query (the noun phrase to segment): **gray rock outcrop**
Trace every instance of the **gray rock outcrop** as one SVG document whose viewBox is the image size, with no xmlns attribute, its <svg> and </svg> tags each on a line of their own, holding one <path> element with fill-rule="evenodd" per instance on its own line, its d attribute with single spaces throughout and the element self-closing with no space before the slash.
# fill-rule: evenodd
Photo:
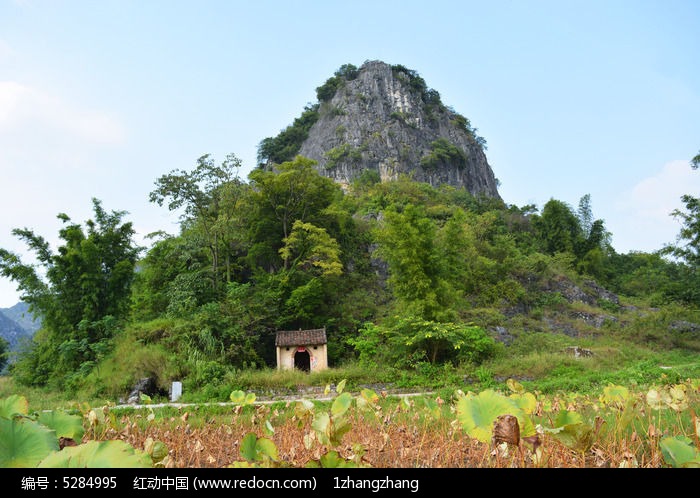
<svg viewBox="0 0 700 498">
<path fill-rule="evenodd" d="M 299 154 L 317 161 L 318 172 L 346 186 L 369 170 L 380 181 L 394 180 L 404 173 L 416 181 L 429 183 L 434 186 L 445 184 L 468 190 L 472 194 L 500 199 L 497 187 L 497 181 L 485 155 L 483 138 L 477 136 L 468 119 L 443 104 L 437 92 L 428 88 L 416 73 L 401 66 L 393 66 L 380 61 L 368 61 L 350 76 L 336 76 L 337 85 L 331 97 L 319 103 L 318 119 L 309 130 L 308 136 L 301 146 Z"/>
<path fill-rule="evenodd" d="M 137 404 L 141 402 L 141 393 L 150 397 L 155 396 L 159 392 L 158 389 L 156 379 L 151 377 L 146 377 L 138 380 L 127 397 L 127 403 L 132 404 Z"/>
</svg>

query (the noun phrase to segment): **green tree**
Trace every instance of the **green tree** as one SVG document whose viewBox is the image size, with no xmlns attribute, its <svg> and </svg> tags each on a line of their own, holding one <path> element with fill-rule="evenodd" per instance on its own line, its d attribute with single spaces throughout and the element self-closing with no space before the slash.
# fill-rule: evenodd
<svg viewBox="0 0 700 498">
<path fill-rule="evenodd" d="M 678 245 L 671 250 L 672 254 L 682 259 L 687 264 L 692 267 L 696 268 L 700 267 L 700 198 L 685 194 L 681 198 L 685 206 L 685 211 L 677 209 L 672 212 L 672 216 L 679 220 L 682 225 L 678 238 Z"/>
<path fill-rule="evenodd" d="M 495 350 L 495 341 L 480 327 L 470 324 L 445 323 L 421 320 L 414 317 L 403 317 L 394 326 L 394 332 L 404 339 L 404 345 L 410 349 L 418 349 L 425 352 L 428 362 L 434 363 L 455 358 L 464 359 L 474 363 L 479 363 L 490 356 Z"/>
<path fill-rule="evenodd" d="M 176 316 L 190 313 L 201 304 L 212 299 L 212 287 L 208 284 L 210 275 L 209 261 L 199 248 L 186 237 L 159 233 L 149 235 L 153 238 L 158 237 L 145 255 L 138 263 L 134 282 L 132 288 L 132 318 L 136 320 L 150 320 L 165 314 Z"/>
<path fill-rule="evenodd" d="M 579 200 L 578 213 L 578 218 L 581 229 L 585 237 L 589 236 L 591 232 L 593 223 L 593 217 L 591 205 L 591 198 L 590 194 L 586 194 Z"/>
<path fill-rule="evenodd" d="M 563 252 L 575 253 L 575 249 L 582 237 L 581 227 L 578 219 L 570 207 L 565 203 L 559 200 L 554 199 L 550 199 L 544 206 L 540 215 L 533 219 L 533 224 L 538 232 L 545 253 L 552 255 Z"/>
<path fill-rule="evenodd" d="M 149 194 L 150 201 L 162 206 L 166 201 L 169 211 L 183 209 L 182 220 L 183 232 L 187 230 L 192 238 L 198 240 L 209 251 L 211 266 L 211 286 L 217 292 L 221 282 L 220 274 L 223 267 L 226 283 L 232 280 L 232 266 L 231 250 L 235 248 L 233 222 L 243 196 L 244 186 L 239 177 L 241 162 L 234 154 L 229 154 L 223 162 L 217 165 L 208 153 L 198 158 L 196 167 L 191 171 L 173 170 L 170 174 L 163 175 L 156 180 L 156 189 Z"/>
<path fill-rule="evenodd" d="M 650 297 L 652 305 L 660 305 L 663 301 L 662 297 L 672 284 L 677 268 L 677 263 L 668 260 L 659 253 L 630 252 L 626 254 L 612 254 L 610 258 L 610 274 L 605 283 L 613 292 L 620 293 L 628 296 L 643 297 Z"/>
<path fill-rule="evenodd" d="M 8 364 L 9 346 L 8 342 L 4 338 L 0 337 L 0 372 L 2 372 Z"/>
<path fill-rule="evenodd" d="M 343 87 L 347 81 L 351 81 L 357 77 L 359 72 L 357 67 L 351 64 L 345 64 L 336 71 L 332 77 L 328 79 L 325 83 L 316 89 L 318 102 L 326 102 L 332 99 L 338 89 Z"/>
<path fill-rule="evenodd" d="M 389 264 L 389 283 L 401 309 L 407 314 L 426 320 L 447 321 L 453 317 L 451 306 L 453 294 L 446 276 L 445 263 L 437 246 L 437 225 L 427 215 L 424 207 L 409 204 L 400 211 L 389 209 L 384 214 L 384 223 L 378 227 L 376 234 L 379 244 L 379 253 Z"/>
<path fill-rule="evenodd" d="M 298 153 L 304 141 L 308 136 L 309 130 L 317 121 L 319 117 L 319 103 L 306 106 L 301 116 L 295 119 L 293 123 L 280 132 L 276 137 L 268 137 L 262 140 L 259 145 L 257 154 L 258 166 L 262 168 L 269 164 L 279 164 L 293 160 Z"/>
<path fill-rule="evenodd" d="M 298 219 L 293 225 L 291 234 L 283 240 L 284 246 L 279 250 L 284 260 L 286 268 L 295 269 L 306 272 L 314 276 L 340 276 L 342 272 L 342 264 L 340 260 L 340 249 L 337 241 L 329 236 L 325 229 L 317 227 L 310 223 L 305 223 Z"/>
<path fill-rule="evenodd" d="M 283 279 L 289 292 L 285 303 L 287 319 L 290 325 L 303 326 L 314 326 L 313 321 L 318 318 L 320 309 L 324 306 L 325 300 L 335 280 L 342 275 L 342 264 L 340 258 L 340 247 L 336 240 L 329 236 L 325 229 L 297 220 L 294 224 L 290 236 L 284 239 L 284 245 L 279 251 L 285 262 L 285 269 L 283 273 Z"/>
<path fill-rule="evenodd" d="M 540 240 L 541 248 L 546 254 L 569 253 L 575 257 L 575 268 L 580 273 L 585 273 L 597 278 L 604 277 L 606 261 L 611 250 L 610 245 L 610 235 L 605 228 L 604 221 L 594 219 L 591 208 L 590 195 L 586 194 L 580 199 L 578 211 L 575 213 L 571 207 L 562 201 L 551 199 L 544 206 L 541 215 L 533 217 L 533 225 Z"/>
<path fill-rule="evenodd" d="M 670 253 L 679 258 L 692 268 L 696 270 L 700 267 L 700 198 L 685 193 L 681 198 L 685 206 L 685 212 L 677 208 L 670 214 L 680 222 L 682 226 L 677 238 L 677 245 L 666 248 L 666 253 Z M 691 167 L 696 170 L 700 165 L 700 153 L 691 160 Z"/>
<path fill-rule="evenodd" d="M 689 303 L 700 304 L 700 198 L 685 193 L 681 198 L 686 210 L 676 209 L 670 214 L 682 224 L 675 245 L 669 245 L 661 250 L 662 255 L 672 255 L 680 261 L 679 274 L 667 292 L 668 297 Z M 692 168 L 697 169 L 700 165 L 700 152 L 690 162 Z"/>
<path fill-rule="evenodd" d="M 58 232 L 62 242 L 55 254 L 46 240 L 26 228 L 13 230 L 13 234 L 26 242 L 43 268 L 42 273 L 33 265 L 22 262 L 20 256 L 0 248 L 0 275 L 15 281 L 22 292 L 21 299 L 30 305 L 30 310 L 42 317 L 43 330 L 35 335 L 35 341 L 30 351 L 22 355 L 14 369 L 20 372 L 18 378 L 32 384 L 45 384 L 54 376 L 59 383 L 82 369 L 87 371 L 104 355 L 117 328 L 118 320 L 127 316 L 135 265 L 141 249 L 133 243 L 134 231 L 130 222 L 123 222 L 124 211 L 105 212 L 99 200 L 93 199 L 94 220 L 86 221 L 87 231 L 64 214 L 57 215 L 66 225 Z"/>
<path fill-rule="evenodd" d="M 678 273 L 673 281 L 667 288 L 666 297 L 687 303 L 700 304 L 700 198 L 685 194 L 681 197 L 685 205 L 685 211 L 676 208 L 671 215 L 680 220 L 682 226 L 675 245 L 670 245 L 661 250 L 661 254 L 673 256 L 679 260 Z"/>
<path fill-rule="evenodd" d="M 254 170 L 249 175 L 251 187 L 246 198 L 249 239 L 252 245 L 248 253 L 251 266 L 260 266 L 271 272 L 290 263 L 281 258 L 280 251 L 286 238 L 290 236 L 295 221 L 308 222 L 321 227 L 329 220 L 323 211 L 343 194 L 339 187 L 332 179 L 321 176 L 314 167 L 316 162 L 298 155 L 293 161 L 284 162 L 275 167 L 274 171 Z"/>
</svg>

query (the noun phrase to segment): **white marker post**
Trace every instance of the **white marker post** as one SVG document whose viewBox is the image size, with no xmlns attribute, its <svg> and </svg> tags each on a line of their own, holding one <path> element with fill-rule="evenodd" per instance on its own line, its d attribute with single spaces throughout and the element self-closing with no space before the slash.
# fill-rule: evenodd
<svg viewBox="0 0 700 498">
<path fill-rule="evenodd" d="M 182 394 L 182 383 L 178 381 L 176 381 L 172 383 L 171 394 L 171 402 L 175 402 L 178 401 Z"/>
</svg>

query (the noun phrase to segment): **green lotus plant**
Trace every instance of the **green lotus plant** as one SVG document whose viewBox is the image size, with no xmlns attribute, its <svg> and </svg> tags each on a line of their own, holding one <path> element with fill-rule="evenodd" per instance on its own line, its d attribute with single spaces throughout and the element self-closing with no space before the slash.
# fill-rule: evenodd
<svg viewBox="0 0 700 498">
<path fill-rule="evenodd" d="M 676 468 L 700 468 L 700 451 L 694 447 L 691 439 L 685 436 L 676 436 L 662 439 L 659 443 L 665 462 L 670 466 Z"/>
<path fill-rule="evenodd" d="M 250 432 L 242 439 L 240 447 L 240 454 L 243 460 L 235 462 L 228 467 L 234 468 L 249 467 L 277 467 L 281 466 L 278 449 L 274 442 L 270 439 L 265 437 L 258 437 L 255 433 Z"/>
<path fill-rule="evenodd" d="M 542 428 L 545 432 L 549 433 L 560 442 L 570 448 L 581 453 L 588 451 L 591 447 L 593 442 L 593 435 L 594 431 L 592 426 L 584 421 L 580 414 L 566 410 L 560 410 L 557 415 L 553 428 Z"/>
<path fill-rule="evenodd" d="M 153 467 L 153 461 L 148 453 L 134 448 L 126 442 L 119 440 L 112 440 L 108 441 L 91 441 L 77 446 L 67 447 L 60 451 L 51 453 L 39 463 L 38 467 L 43 468 L 107 468 L 114 467 L 147 468 Z"/>
<path fill-rule="evenodd" d="M 46 411 L 36 415 L 29 414 L 29 404 L 25 397 L 18 395 L 13 395 L 0 401 L 0 467 L 27 468 L 43 468 L 130 467 L 153 467 L 154 461 L 149 453 L 134 448 L 120 440 L 81 442 L 85 432 L 82 423 L 82 417 L 59 410 Z"/>
<path fill-rule="evenodd" d="M 501 415 L 511 415 L 517 417 L 521 438 L 527 438 L 536 436 L 536 430 L 531 418 L 520 405 L 522 403 L 527 407 L 531 406 L 531 400 L 527 398 L 511 398 L 490 389 L 477 394 L 469 393 L 459 396 L 456 402 L 457 418 L 468 435 L 484 443 L 488 443 L 492 440 L 494 423 Z"/>
</svg>

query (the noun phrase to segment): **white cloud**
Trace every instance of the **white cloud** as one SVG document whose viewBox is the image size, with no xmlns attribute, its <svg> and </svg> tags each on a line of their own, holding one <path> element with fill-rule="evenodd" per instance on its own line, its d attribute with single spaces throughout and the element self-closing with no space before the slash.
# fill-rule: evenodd
<svg viewBox="0 0 700 498">
<path fill-rule="evenodd" d="M 47 128 L 98 144 L 119 144 L 125 139 L 125 131 L 120 123 L 108 115 L 101 112 L 81 109 L 59 98 L 41 90 L 13 81 L 0 81 L 0 132 L 10 132 L 17 133 L 23 131 L 30 132 L 38 127 Z"/>
<path fill-rule="evenodd" d="M 606 225 L 613 235 L 613 245 L 618 252 L 641 251 L 649 252 L 661 249 L 665 244 L 674 243 L 680 229 L 680 223 L 670 215 L 676 209 L 685 209 L 680 197 L 685 194 L 696 195 L 700 190 L 700 172 L 692 170 L 688 161 L 676 160 L 665 164 L 658 174 L 641 180 L 629 190 L 621 193 L 614 206 L 616 217 L 611 219 L 606 219 Z"/>
</svg>

